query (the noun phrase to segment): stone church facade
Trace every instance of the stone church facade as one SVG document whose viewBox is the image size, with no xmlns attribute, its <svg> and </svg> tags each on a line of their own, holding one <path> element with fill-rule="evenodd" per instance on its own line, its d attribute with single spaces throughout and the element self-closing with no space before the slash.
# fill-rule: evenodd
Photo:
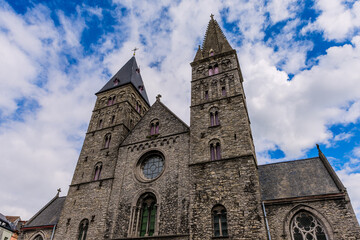
<svg viewBox="0 0 360 240">
<path fill-rule="evenodd" d="M 320 149 L 318 157 L 274 164 L 258 165 L 252 136 L 241 71 L 236 52 L 230 45 L 216 21 L 211 17 L 201 49 L 200 45 L 192 64 L 190 126 L 186 124 L 162 103 L 159 95 L 154 105 L 150 106 L 145 89 L 135 57 L 131 58 L 109 81 L 97 94 L 97 99 L 70 187 L 57 224 L 53 239 L 89 239 L 171 239 L 175 240 L 244 239 L 343 240 L 360 239 L 360 229 L 346 190 Z"/>
</svg>

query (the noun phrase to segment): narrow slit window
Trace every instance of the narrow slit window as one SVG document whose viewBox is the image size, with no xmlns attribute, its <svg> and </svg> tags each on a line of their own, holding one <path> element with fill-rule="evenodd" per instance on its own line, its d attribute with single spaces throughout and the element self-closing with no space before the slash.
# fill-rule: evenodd
<svg viewBox="0 0 360 240">
<path fill-rule="evenodd" d="M 218 74 L 219 72 L 219 68 L 217 63 L 214 67 L 214 74 Z"/>
<path fill-rule="evenodd" d="M 215 115 L 214 119 L 215 117 L 214 121 L 216 127 L 217 126 L 220 124 L 219 121 L 218 112 L 216 111 L 214 115 Z"/>
<path fill-rule="evenodd" d="M 210 125 L 213 126 L 215 125 L 214 115 L 211 111 L 210 116 Z"/>
<path fill-rule="evenodd" d="M 159 122 L 156 122 L 155 127 L 155 134 L 159 134 Z"/>
<path fill-rule="evenodd" d="M 222 96 L 226 96 L 226 89 L 223 85 L 222 90 Z"/>
<path fill-rule="evenodd" d="M 215 148 L 213 144 L 210 145 L 210 150 L 211 160 L 216 160 L 215 157 L 216 156 L 215 153 Z"/>
<path fill-rule="evenodd" d="M 103 121 L 104 120 L 100 119 L 98 124 L 98 128 L 102 128 Z"/>
<path fill-rule="evenodd" d="M 104 148 L 109 148 L 111 139 L 111 134 L 109 134 L 105 136 L 105 141 Z"/>
<path fill-rule="evenodd" d="M 209 98 L 209 92 L 207 91 L 205 91 L 204 96 L 204 97 L 207 101 Z"/>
<path fill-rule="evenodd" d="M 100 178 L 102 167 L 102 166 L 103 165 L 99 164 L 95 167 L 94 180 L 95 181 L 100 179 Z"/>
<path fill-rule="evenodd" d="M 220 143 L 217 143 L 216 146 L 216 160 L 222 159 L 221 158 L 221 150 Z"/>
<path fill-rule="evenodd" d="M 111 124 L 113 124 L 115 120 L 115 115 L 113 115 L 111 119 Z"/>
</svg>

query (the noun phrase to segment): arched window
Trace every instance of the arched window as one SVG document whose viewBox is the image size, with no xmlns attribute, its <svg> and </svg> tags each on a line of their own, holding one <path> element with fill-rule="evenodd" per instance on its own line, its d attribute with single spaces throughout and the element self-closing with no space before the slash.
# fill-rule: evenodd
<svg viewBox="0 0 360 240">
<path fill-rule="evenodd" d="M 214 73 L 214 71 L 212 67 L 213 66 L 209 66 L 209 71 L 208 69 L 209 73 L 209 76 L 212 76 Z"/>
<path fill-rule="evenodd" d="M 100 178 L 102 167 L 102 163 L 97 163 L 99 164 L 96 164 L 94 171 L 94 181 L 99 180 Z"/>
<path fill-rule="evenodd" d="M 290 228 L 291 232 L 292 240 L 328 240 L 328 238 L 325 230 L 323 226 L 319 220 L 315 218 L 312 214 L 306 211 L 301 211 L 295 215 L 292 219 Z"/>
<path fill-rule="evenodd" d="M 104 120 L 100 119 L 98 124 L 98 128 L 102 128 L 103 121 Z"/>
<path fill-rule="evenodd" d="M 140 207 L 139 236 L 153 236 L 155 232 L 155 227 L 157 208 L 156 200 L 155 196 L 151 193 L 147 193 L 143 195 L 139 198 L 138 205 Z"/>
<path fill-rule="evenodd" d="M 217 160 L 221 159 L 221 151 L 220 142 L 217 140 L 213 140 L 210 144 L 210 152 L 211 160 Z"/>
<path fill-rule="evenodd" d="M 86 238 L 89 222 L 87 219 L 84 219 L 80 222 L 79 227 L 79 231 L 78 240 L 86 240 Z"/>
<path fill-rule="evenodd" d="M 111 134 L 107 134 L 106 136 L 105 134 L 104 144 L 104 148 L 109 148 L 111 139 Z"/>
<path fill-rule="evenodd" d="M 157 119 L 155 119 L 151 121 L 150 128 L 150 135 L 155 135 L 159 134 L 159 120 Z"/>
<path fill-rule="evenodd" d="M 109 97 L 108 100 L 107 105 L 109 106 L 114 104 L 115 102 L 116 96 L 111 96 L 113 97 Z"/>
<path fill-rule="evenodd" d="M 217 237 L 224 237 L 228 236 L 227 221 L 227 213 L 225 207 L 221 205 L 218 205 L 214 207 L 212 211 L 213 222 L 213 226 L 214 236 Z"/>
<path fill-rule="evenodd" d="M 219 73 L 219 69 L 218 64 L 215 64 L 214 67 L 214 74 L 218 74 Z"/>
<path fill-rule="evenodd" d="M 35 236 L 36 237 L 32 239 L 34 240 L 43 240 L 43 237 L 39 234 Z"/>
<path fill-rule="evenodd" d="M 212 108 L 210 111 L 210 126 L 216 126 L 220 125 L 219 118 L 219 114 L 217 108 Z"/>
</svg>

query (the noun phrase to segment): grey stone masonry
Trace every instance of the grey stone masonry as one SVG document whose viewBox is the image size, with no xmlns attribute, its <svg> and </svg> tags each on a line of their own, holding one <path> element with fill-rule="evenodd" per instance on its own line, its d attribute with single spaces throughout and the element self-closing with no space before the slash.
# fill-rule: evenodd
<svg viewBox="0 0 360 240">
<path fill-rule="evenodd" d="M 157 203 L 157 210 L 154 239 L 158 239 L 156 236 L 162 239 L 188 239 L 188 209 L 189 203 L 188 188 L 189 184 L 188 180 L 189 146 L 189 128 L 163 105 L 160 101 L 157 101 L 136 126 L 120 147 L 115 172 L 112 194 L 109 205 L 108 216 L 111 220 L 109 224 L 109 230 L 112 230 L 111 239 L 146 239 L 139 237 L 139 229 L 137 213 L 138 209 L 137 202 L 141 195 L 148 193 L 155 195 Z M 163 154 L 164 160 L 164 169 L 159 177 L 153 180 L 147 180 L 142 178 L 139 163 L 143 156 L 156 152 Z M 150 135 L 150 123 L 154 120 L 159 121 L 159 133 L 155 135 Z"/>
<path fill-rule="evenodd" d="M 104 237 L 104 232 L 106 222 L 108 201 L 110 197 L 112 184 L 114 177 L 114 171 L 118 154 L 118 148 L 130 131 L 147 111 L 149 107 L 131 83 L 98 94 L 97 99 L 89 125 L 88 129 L 68 193 L 55 235 L 55 239 L 73 239 L 77 235 L 80 222 L 84 219 L 89 219 L 88 235 L 87 239 L 98 239 Z M 100 176 L 96 180 L 95 175 L 95 166 L 101 166 Z M 106 136 L 111 136 L 110 141 Z M 140 104 L 142 106 L 140 111 L 139 109 Z"/>
</svg>

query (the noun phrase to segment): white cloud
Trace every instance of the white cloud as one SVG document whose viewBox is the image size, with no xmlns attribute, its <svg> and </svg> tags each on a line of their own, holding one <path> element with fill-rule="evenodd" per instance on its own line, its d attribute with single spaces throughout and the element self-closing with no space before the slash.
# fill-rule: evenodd
<svg viewBox="0 0 360 240">
<path fill-rule="evenodd" d="M 331 40 L 337 40 L 339 41 L 350 37 L 353 32 L 360 27 L 360 1 L 354 1 L 352 5 L 344 1 L 338 0 L 317 0 L 315 6 L 316 10 L 320 11 L 320 16 L 312 23 L 303 29 L 303 32 L 310 31 L 323 31 L 326 39 Z"/>
</svg>

